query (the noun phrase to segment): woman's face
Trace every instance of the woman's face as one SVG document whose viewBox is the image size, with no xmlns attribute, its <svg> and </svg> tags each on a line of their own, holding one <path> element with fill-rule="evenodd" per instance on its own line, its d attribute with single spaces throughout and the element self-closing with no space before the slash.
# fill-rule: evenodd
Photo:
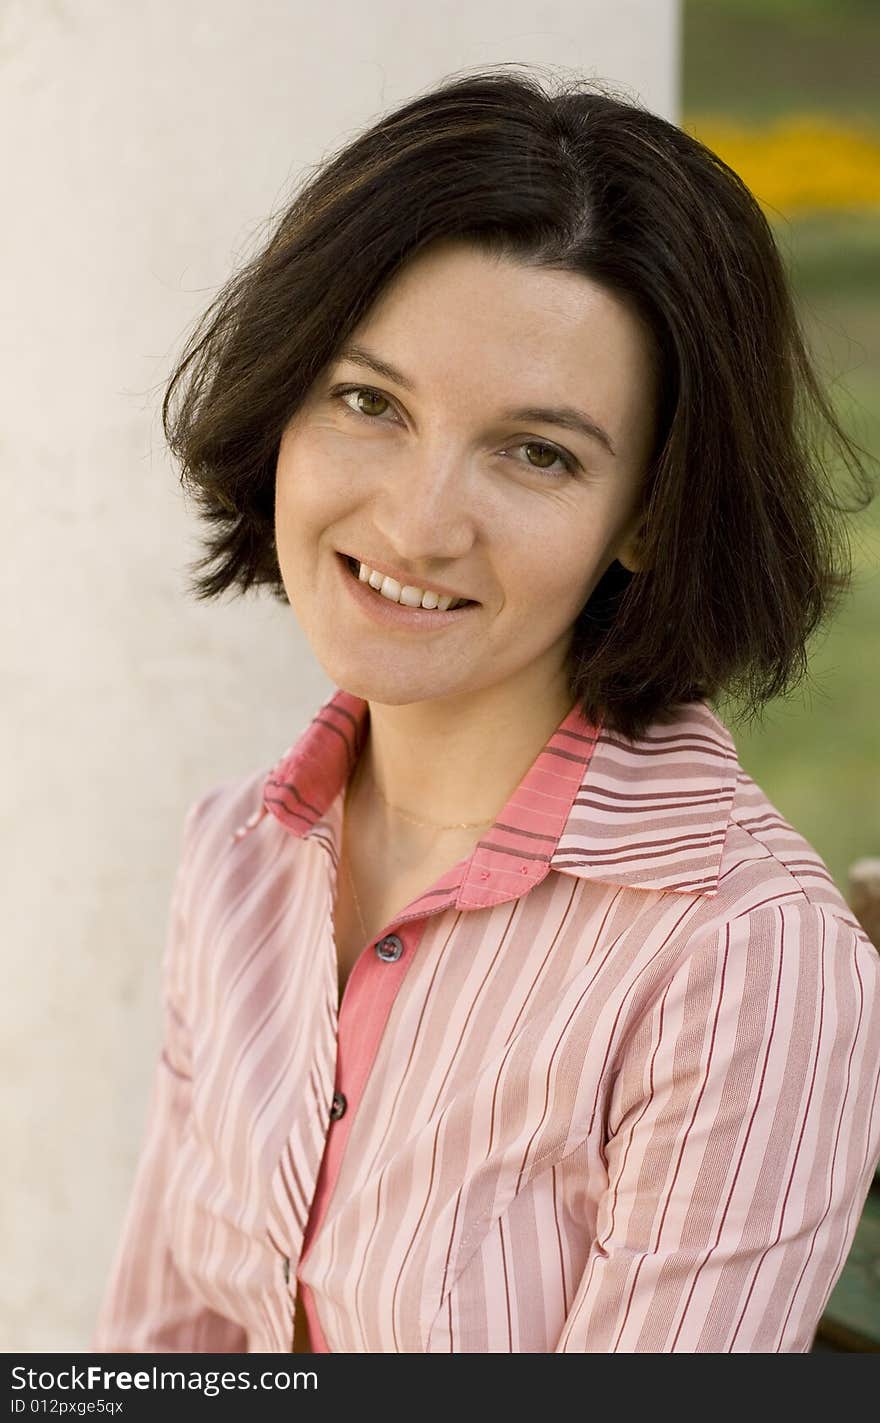
<svg viewBox="0 0 880 1423">
<path fill-rule="evenodd" d="M 367 700 L 390 705 L 466 696 L 505 682 L 514 694 L 538 696 L 563 685 L 574 620 L 612 560 L 637 569 L 640 492 L 652 441 L 656 391 L 649 332 L 621 302 L 579 274 L 532 269 L 451 240 L 427 247 L 399 272 L 346 343 L 360 352 L 338 355 L 319 376 L 282 436 L 277 464 L 275 511 L 277 554 L 287 597 L 316 656 L 332 683 Z M 351 572 L 344 554 L 393 579 L 404 589 L 452 593 L 472 603 L 451 613 L 394 605 Z M 575 424 L 574 411 L 601 428 L 611 445 Z"/>
</svg>

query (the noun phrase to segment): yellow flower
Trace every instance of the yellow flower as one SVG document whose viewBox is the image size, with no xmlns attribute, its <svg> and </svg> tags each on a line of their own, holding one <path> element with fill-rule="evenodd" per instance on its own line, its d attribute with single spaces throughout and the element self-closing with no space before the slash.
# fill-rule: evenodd
<svg viewBox="0 0 880 1423">
<path fill-rule="evenodd" d="M 795 113 L 771 124 L 753 127 L 714 116 L 688 116 L 681 126 L 711 149 L 740 176 L 764 208 L 786 215 L 815 211 L 860 211 L 880 208 L 880 130 L 865 124 L 847 124 L 825 114 Z"/>
</svg>

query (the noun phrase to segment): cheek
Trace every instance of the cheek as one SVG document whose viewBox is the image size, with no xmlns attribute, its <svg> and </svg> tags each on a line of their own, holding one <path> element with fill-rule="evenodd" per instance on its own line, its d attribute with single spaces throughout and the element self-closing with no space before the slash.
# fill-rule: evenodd
<svg viewBox="0 0 880 1423">
<path fill-rule="evenodd" d="M 574 618 L 580 610 L 602 571 L 603 544 L 592 532 L 568 529 L 556 530 L 556 537 L 544 539 L 532 538 L 527 555 L 512 563 L 511 568 L 520 592 L 517 602 L 529 604 L 538 616 L 564 623 Z"/>
<path fill-rule="evenodd" d="M 292 473 L 295 469 L 298 480 L 350 495 L 366 480 L 373 465 L 381 469 L 387 460 L 378 449 L 371 449 L 371 441 L 355 439 L 332 423 L 315 418 L 285 432 L 279 450 L 279 464 Z"/>
<path fill-rule="evenodd" d="M 334 466 L 303 433 L 294 440 L 289 437 L 282 443 L 276 467 L 275 494 L 275 517 L 280 529 L 288 529 L 295 535 L 334 516 L 343 499 L 338 480 L 334 476 Z"/>
</svg>

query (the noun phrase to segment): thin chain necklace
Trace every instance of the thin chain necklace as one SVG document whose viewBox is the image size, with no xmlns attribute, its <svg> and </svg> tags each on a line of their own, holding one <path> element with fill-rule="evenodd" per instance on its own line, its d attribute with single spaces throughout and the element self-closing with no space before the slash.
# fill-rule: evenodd
<svg viewBox="0 0 880 1423">
<path fill-rule="evenodd" d="M 373 788 L 385 804 L 404 819 L 422 828 L 442 829 L 457 828 L 480 828 L 494 823 L 494 817 L 478 822 L 463 822 L 446 825 L 441 825 L 434 822 L 424 822 L 413 817 L 399 808 L 392 805 L 373 781 Z M 352 893 L 354 904 L 364 940 L 368 937 L 357 893 L 348 863 L 347 855 L 342 854 L 342 860 Z M 345 807 L 347 809 L 350 793 L 361 762 L 350 779 L 346 790 Z"/>
<path fill-rule="evenodd" d="M 422 828 L 442 829 L 455 828 L 479 828 L 494 823 L 494 816 L 479 822 L 461 822 L 446 825 L 418 820 L 389 802 L 374 781 L 373 788 L 385 804 L 404 819 Z"/>
<path fill-rule="evenodd" d="M 355 887 L 347 862 L 344 860 L 345 871 L 350 885 L 359 922 L 363 941 L 366 941 L 368 937 Z"/>
</svg>

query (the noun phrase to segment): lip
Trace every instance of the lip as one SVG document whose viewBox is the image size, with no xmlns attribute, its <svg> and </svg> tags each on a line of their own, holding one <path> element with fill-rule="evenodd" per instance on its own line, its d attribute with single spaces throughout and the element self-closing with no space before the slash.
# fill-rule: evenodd
<svg viewBox="0 0 880 1423">
<path fill-rule="evenodd" d="M 391 566 L 384 563 L 376 565 L 371 564 L 369 560 L 362 560 L 357 554 L 349 553 L 343 553 L 343 557 L 350 557 L 359 562 L 363 562 L 371 569 L 375 567 L 385 575 L 390 577 L 399 583 L 402 587 L 407 586 L 424 587 L 418 581 L 410 575 L 403 574 Z M 441 595 L 447 595 L 454 599 L 464 596 L 457 591 L 440 583 L 431 582 L 429 590 Z"/>
<path fill-rule="evenodd" d="M 351 598 L 365 616 L 378 625 L 402 630 L 411 629 L 423 632 L 442 629 L 458 622 L 480 605 L 473 602 L 459 608 L 445 611 L 406 607 L 386 598 L 361 581 L 351 572 L 345 555 L 337 552 L 334 557 L 341 579 Z"/>
</svg>

